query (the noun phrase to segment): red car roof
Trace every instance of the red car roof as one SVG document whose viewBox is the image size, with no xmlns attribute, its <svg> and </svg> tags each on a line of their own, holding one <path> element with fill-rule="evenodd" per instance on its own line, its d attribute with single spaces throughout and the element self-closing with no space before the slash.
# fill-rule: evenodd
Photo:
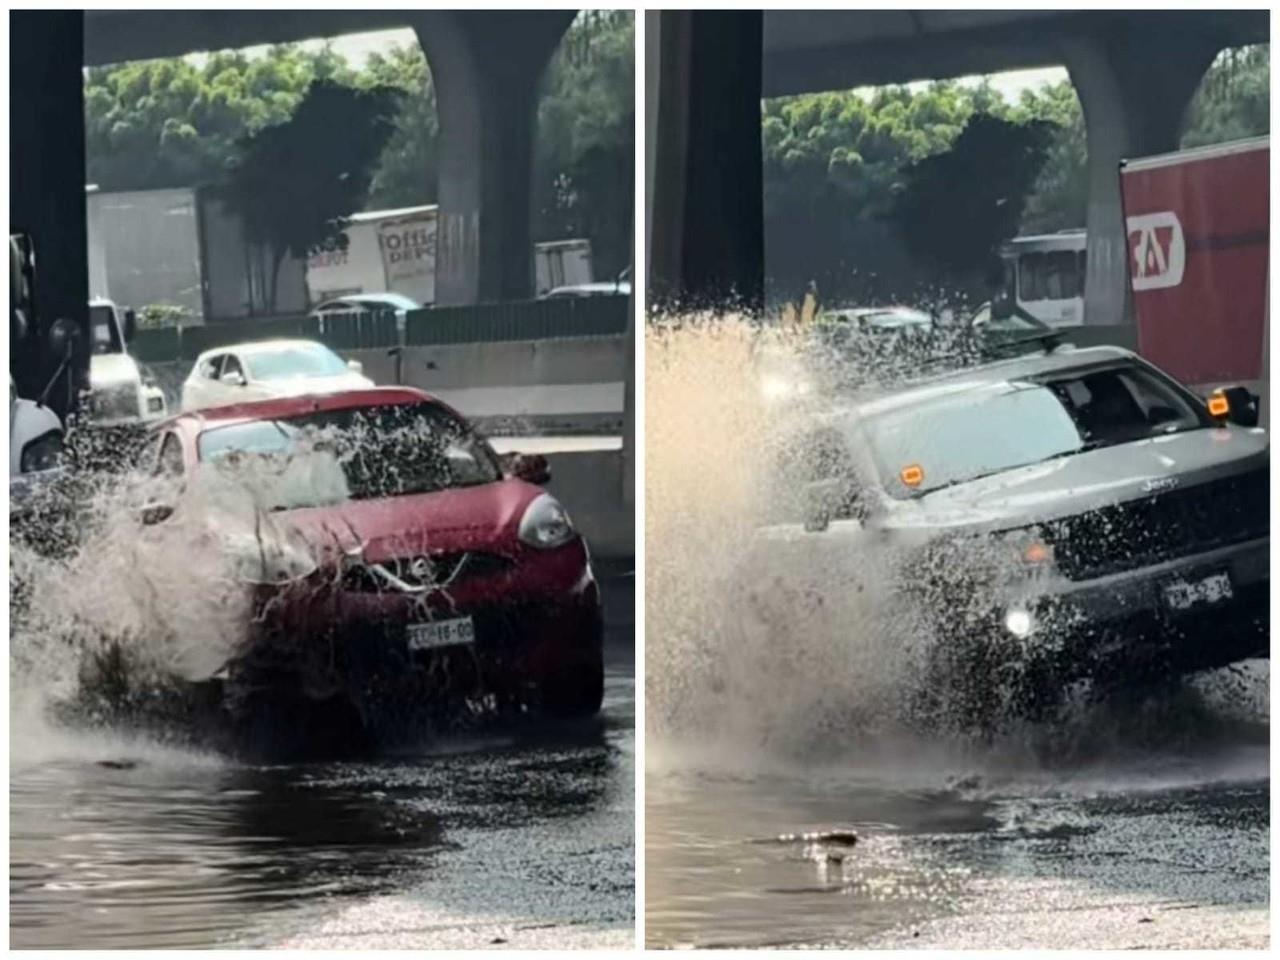
<svg viewBox="0 0 1280 960">
<path fill-rule="evenodd" d="M 440 400 L 416 388 L 398 386 L 394 387 L 376 387 L 317 395 L 309 395 L 269 399 L 185 412 L 155 424 L 152 431 L 168 428 L 185 422 L 199 430 L 208 425 L 225 426 L 233 423 L 286 418 L 314 412 L 362 408 L 366 407 L 430 402 L 456 413 Z"/>
</svg>

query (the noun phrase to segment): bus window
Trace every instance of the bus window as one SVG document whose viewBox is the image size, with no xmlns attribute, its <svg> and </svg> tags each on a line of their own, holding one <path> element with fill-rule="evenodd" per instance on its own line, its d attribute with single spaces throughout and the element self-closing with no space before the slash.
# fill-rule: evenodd
<svg viewBox="0 0 1280 960">
<path fill-rule="evenodd" d="M 1050 252 L 1025 254 L 1019 260 L 1019 298 L 1024 301 L 1073 299 L 1082 296 L 1084 287 L 1083 254 L 1077 251 L 1054 251 Z"/>
</svg>

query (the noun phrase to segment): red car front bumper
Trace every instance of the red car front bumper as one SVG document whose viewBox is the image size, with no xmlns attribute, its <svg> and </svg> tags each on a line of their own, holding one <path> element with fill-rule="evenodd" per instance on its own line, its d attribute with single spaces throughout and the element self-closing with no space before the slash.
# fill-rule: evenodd
<svg viewBox="0 0 1280 960">
<path fill-rule="evenodd" d="M 600 593 L 581 539 L 554 550 L 522 549 L 516 556 L 492 557 L 469 576 L 460 572 L 448 585 L 410 593 L 368 575 L 362 565 L 324 572 L 282 588 L 261 587 L 249 643 L 230 671 L 239 688 L 321 700 L 344 694 L 366 715 L 378 711 L 455 706 L 460 699 L 472 704 L 488 699 L 498 704 L 536 701 L 538 691 L 586 671 L 602 669 L 603 621 Z M 410 624 L 469 617 L 474 627 L 474 643 L 412 651 L 407 640 Z"/>
</svg>

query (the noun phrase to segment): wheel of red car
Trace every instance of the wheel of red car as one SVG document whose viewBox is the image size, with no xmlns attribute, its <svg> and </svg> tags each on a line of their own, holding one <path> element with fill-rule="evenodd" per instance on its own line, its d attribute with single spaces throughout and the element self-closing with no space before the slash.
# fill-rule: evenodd
<svg viewBox="0 0 1280 960">
<path fill-rule="evenodd" d="M 579 718 L 592 716 L 599 712 L 603 701 L 604 673 L 602 651 L 595 651 L 592 656 L 542 682 L 539 692 L 542 711 L 550 716 L 560 718 Z"/>
</svg>

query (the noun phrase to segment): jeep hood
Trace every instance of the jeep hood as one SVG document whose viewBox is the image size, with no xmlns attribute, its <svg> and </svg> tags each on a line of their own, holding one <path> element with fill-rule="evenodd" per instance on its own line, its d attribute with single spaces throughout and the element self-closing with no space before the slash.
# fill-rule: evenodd
<svg viewBox="0 0 1280 960">
<path fill-rule="evenodd" d="M 936 491 L 902 505 L 889 527 L 1003 527 L 1055 519 L 1173 489 L 1184 488 L 1269 465 L 1269 440 L 1265 430 L 1228 427 L 1196 430 L 1092 450 L 1004 472 Z"/>
</svg>

